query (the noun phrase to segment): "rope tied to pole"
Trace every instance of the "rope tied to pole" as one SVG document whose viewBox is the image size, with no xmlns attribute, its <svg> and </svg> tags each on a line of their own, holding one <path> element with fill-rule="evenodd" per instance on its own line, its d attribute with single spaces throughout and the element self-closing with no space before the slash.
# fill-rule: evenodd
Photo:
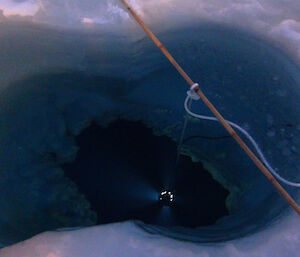
<svg viewBox="0 0 300 257">
<path fill-rule="evenodd" d="M 199 84 L 198 83 L 194 83 L 187 92 L 188 97 L 189 97 L 194 100 L 196 100 L 196 101 L 200 99 L 200 97 L 196 92 L 199 87 Z"/>
<path fill-rule="evenodd" d="M 272 174 L 268 169 L 252 151 L 236 132 L 233 128 L 219 112 L 215 107 L 209 100 L 202 91 L 197 83 L 194 82 L 177 62 L 159 40 L 142 20 L 128 4 L 125 0 L 121 0 L 124 5 L 135 19 L 166 57 L 185 80 L 191 89 L 193 86 L 193 90 L 210 110 L 216 118 L 222 125 L 248 156 L 274 187 L 284 198 L 290 206 L 294 209 L 296 213 L 300 216 L 300 208 L 296 202 L 291 196 L 278 182 Z M 197 84 L 197 86 L 194 85 Z"/>
</svg>

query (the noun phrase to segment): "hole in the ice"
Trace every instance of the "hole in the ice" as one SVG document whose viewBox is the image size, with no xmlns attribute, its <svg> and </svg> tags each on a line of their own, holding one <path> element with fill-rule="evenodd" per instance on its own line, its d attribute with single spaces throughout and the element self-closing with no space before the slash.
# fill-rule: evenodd
<svg viewBox="0 0 300 257">
<path fill-rule="evenodd" d="M 208 171 L 204 169 L 201 163 L 194 163 L 188 156 L 181 156 L 178 166 L 174 169 L 177 147 L 176 143 L 166 136 L 154 136 L 152 130 L 140 122 L 118 120 L 103 128 L 94 123 L 80 134 L 76 139 L 80 149 L 74 162 L 63 165 L 64 173 L 76 183 L 80 191 L 91 202 L 91 208 L 98 214 L 98 224 L 102 224 L 134 219 L 143 221 L 147 223 L 168 226 L 179 226 L 192 227 L 212 225 L 220 218 L 229 214 L 224 204 L 229 192 L 211 177 Z M 173 195 L 173 204 L 161 204 L 160 195 L 164 190 L 170 190 Z"/>
</svg>

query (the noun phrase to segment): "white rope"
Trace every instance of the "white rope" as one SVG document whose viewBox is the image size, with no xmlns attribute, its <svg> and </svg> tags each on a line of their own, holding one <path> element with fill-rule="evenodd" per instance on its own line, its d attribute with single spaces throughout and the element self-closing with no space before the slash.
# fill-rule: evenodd
<svg viewBox="0 0 300 257">
<path fill-rule="evenodd" d="M 195 91 L 196 88 L 200 86 L 199 85 L 198 83 L 194 83 L 190 88 L 190 89 L 191 90 L 187 91 L 187 95 L 194 100 L 199 100 L 200 98 L 200 97 Z"/>
<path fill-rule="evenodd" d="M 255 149 L 261 160 L 264 164 L 275 177 L 282 182 L 290 186 L 296 187 L 300 187 L 300 183 L 298 183 L 292 182 L 282 177 L 274 170 L 266 159 L 260 148 L 256 142 L 253 138 L 248 132 L 238 125 L 230 121 L 225 120 L 231 125 L 231 126 L 235 128 L 243 134 L 251 143 Z M 189 115 L 198 119 L 200 119 L 212 121 L 218 121 L 218 119 L 214 117 L 210 116 L 201 115 L 194 113 L 190 110 L 188 104 L 190 99 L 191 100 L 198 100 L 199 98 L 197 99 L 190 96 L 195 94 L 198 96 L 195 91 L 194 92 L 195 87 L 199 86 L 196 82 L 187 93 L 187 96 L 184 103 L 184 107 L 186 111 Z"/>
</svg>

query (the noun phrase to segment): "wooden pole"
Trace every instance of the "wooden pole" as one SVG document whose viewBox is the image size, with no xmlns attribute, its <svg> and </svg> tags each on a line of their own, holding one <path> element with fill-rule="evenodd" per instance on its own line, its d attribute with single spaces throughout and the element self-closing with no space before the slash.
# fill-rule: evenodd
<svg viewBox="0 0 300 257">
<path fill-rule="evenodd" d="M 205 95 L 199 87 L 196 87 L 195 91 L 199 96 L 205 104 L 215 116 L 227 131 L 239 145 L 249 157 L 253 162 L 273 185 L 278 192 L 283 196 L 288 203 L 296 212 L 300 217 L 300 208 L 293 198 L 289 195 L 287 191 L 282 187 L 271 173 L 251 150 L 230 125 L 218 111 Z M 142 20 L 128 4 L 125 0 L 121 0 L 124 5 L 135 19 L 166 57 L 173 65 L 176 69 L 191 87 L 196 83 L 193 81 L 177 62 L 167 50 L 164 46 L 148 27 Z"/>
</svg>

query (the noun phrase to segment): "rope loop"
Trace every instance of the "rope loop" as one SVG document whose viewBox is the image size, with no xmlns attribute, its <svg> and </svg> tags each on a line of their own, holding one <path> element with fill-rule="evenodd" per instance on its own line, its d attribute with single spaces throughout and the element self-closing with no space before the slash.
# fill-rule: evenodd
<svg viewBox="0 0 300 257">
<path fill-rule="evenodd" d="M 199 88 L 199 84 L 198 83 L 194 83 L 190 88 L 191 89 L 187 91 L 187 95 L 192 99 L 195 100 L 195 101 L 200 99 L 199 95 L 198 95 L 195 90 L 198 86 Z"/>
</svg>

